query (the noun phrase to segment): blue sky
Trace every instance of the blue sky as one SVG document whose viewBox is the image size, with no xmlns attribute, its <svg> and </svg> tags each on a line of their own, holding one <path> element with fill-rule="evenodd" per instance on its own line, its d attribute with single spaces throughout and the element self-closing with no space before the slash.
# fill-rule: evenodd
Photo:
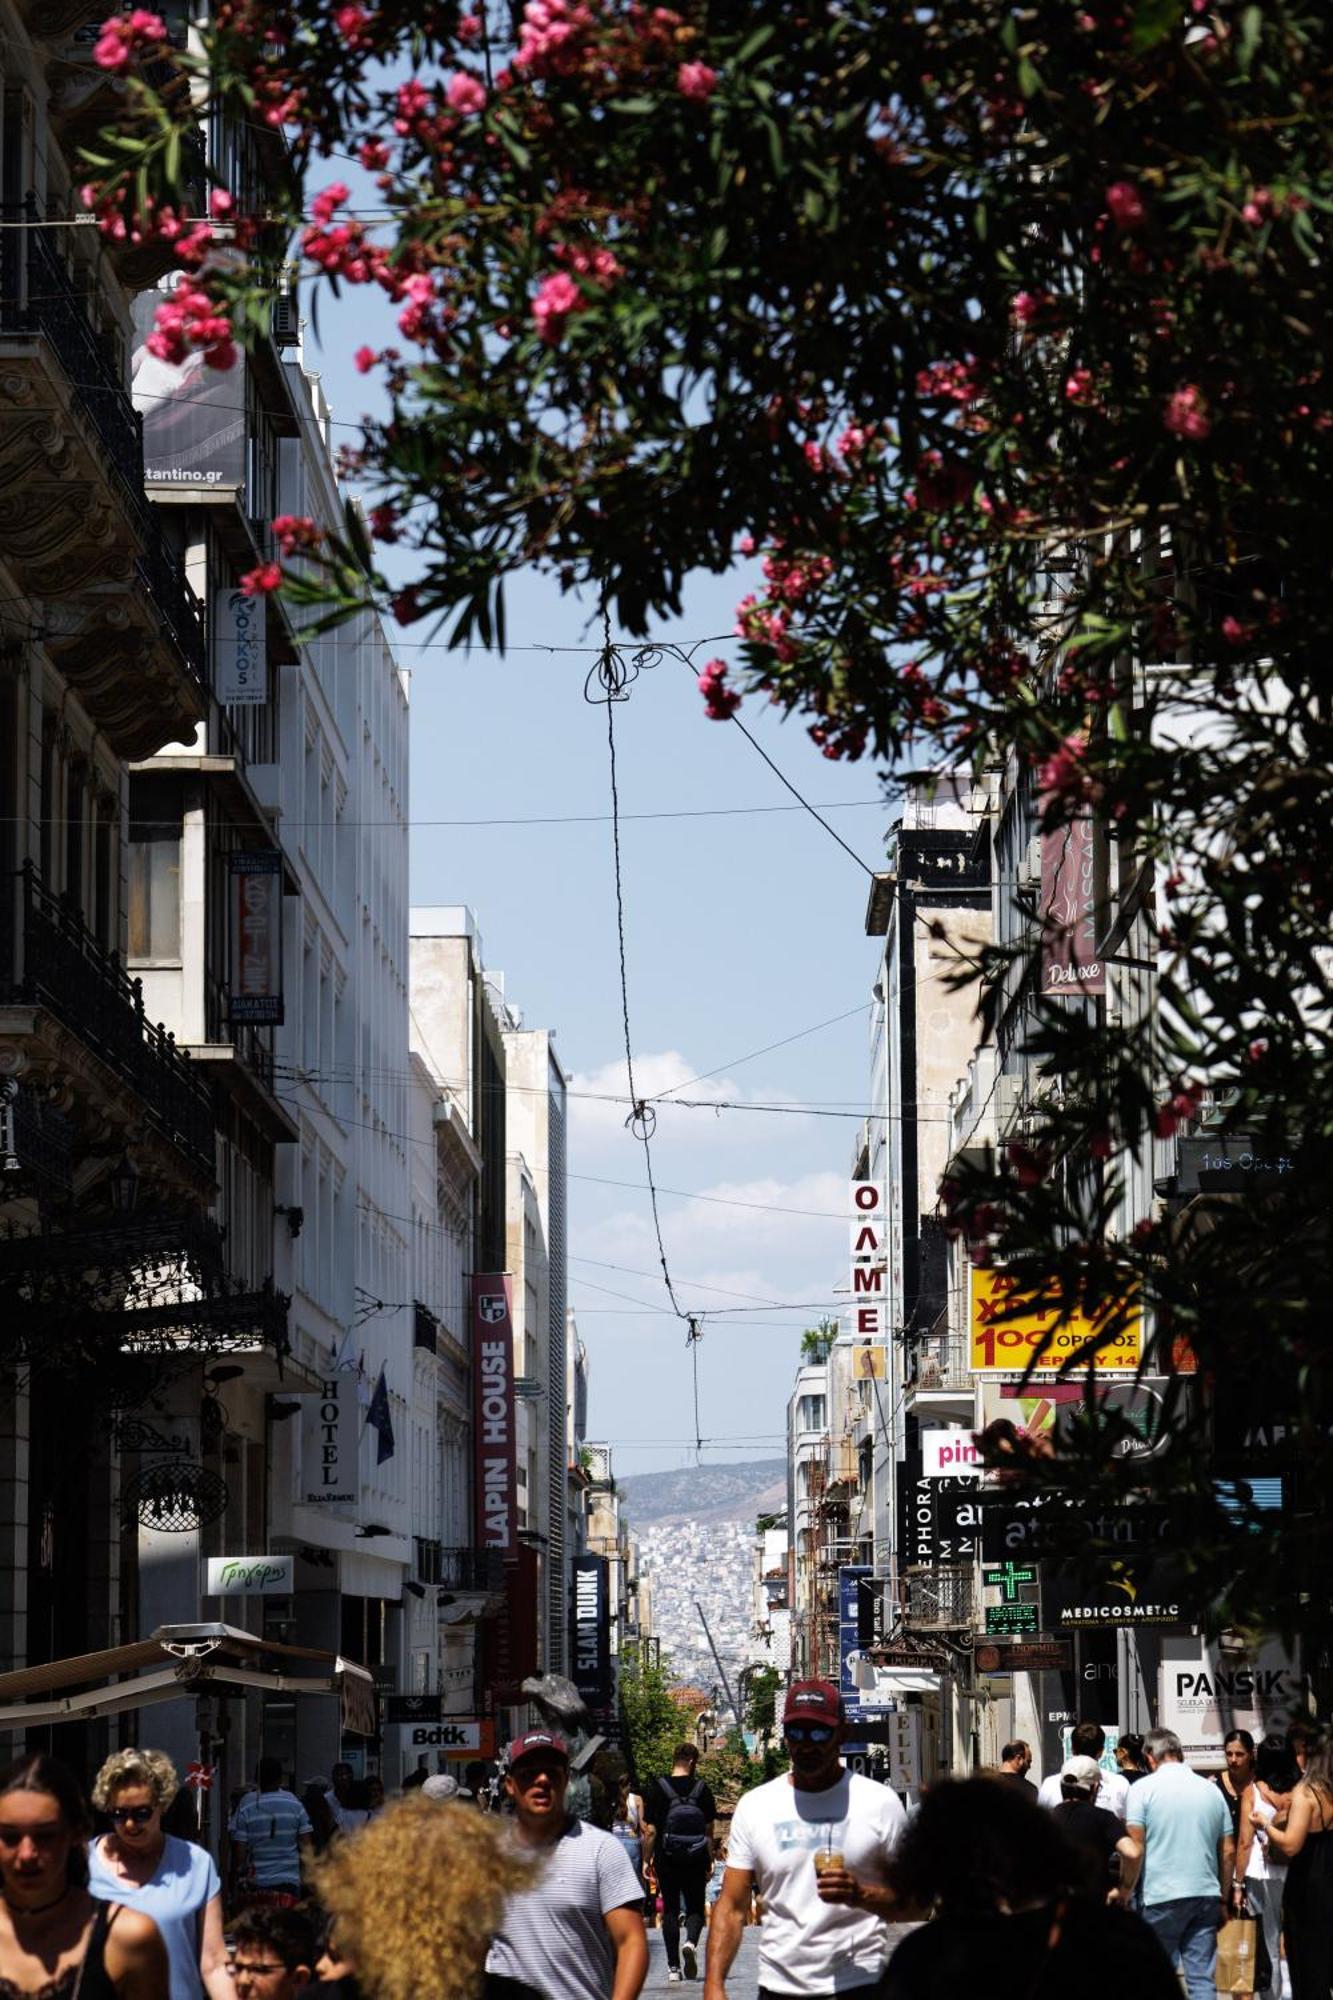
<svg viewBox="0 0 1333 2000">
<path fill-rule="evenodd" d="M 863 930 L 868 876 L 800 809 L 720 816 L 719 809 L 791 807 L 794 802 L 736 727 L 709 721 L 687 669 L 670 659 L 640 678 L 616 714 L 631 1032 L 641 1095 L 715 1071 L 685 1097 L 818 1105 L 841 1116 L 662 1108 L 652 1153 L 661 1207 L 665 1249 L 681 1303 L 709 1314 L 699 1352 L 700 1425 L 713 1461 L 778 1452 L 800 1335 L 846 1282 L 846 1185 L 856 1121 L 867 1108 L 867 1011 L 876 955 Z M 568 825 L 432 826 L 425 822 L 609 814 L 606 710 L 583 699 L 590 656 L 527 650 L 539 646 L 594 647 L 585 607 L 541 576 L 522 576 L 509 590 L 507 656 L 451 652 L 416 626 L 398 634 L 400 660 L 411 670 L 412 903 L 469 903 L 477 913 L 489 966 L 500 969 L 527 1026 L 551 1026 L 571 1082 L 571 1297 L 592 1362 L 590 1431 L 613 1442 L 621 1473 L 692 1463 L 695 1428 L 691 1359 L 661 1282 L 639 1143 L 623 1128 L 624 1109 L 578 1092 L 625 1094 L 611 832 L 605 819 Z M 740 713 L 775 761 L 871 868 L 880 864 L 889 811 L 874 769 L 824 760 L 797 722 L 750 698 Z M 306 365 L 320 370 L 336 418 L 345 424 L 368 407 L 371 391 L 349 360 L 356 346 L 392 336 L 367 324 L 367 299 L 320 299 L 320 344 L 307 332 Z M 660 636 L 689 641 L 730 631 L 746 578 L 694 577 L 681 620 Z M 748 1062 L 737 1060 L 840 1014 L 848 1017 Z M 736 657 L 730 638 L 700 654 Z M 633 820 L 634 812 L 708 816 Z"/>
</svg>

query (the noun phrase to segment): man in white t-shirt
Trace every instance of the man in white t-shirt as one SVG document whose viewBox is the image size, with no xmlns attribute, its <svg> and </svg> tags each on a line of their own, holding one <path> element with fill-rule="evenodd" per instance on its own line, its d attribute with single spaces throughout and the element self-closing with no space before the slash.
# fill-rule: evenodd
<svg viewBox="0 0 1333 2000">
<path fill-rule="evenodd" d="M 844 1769 L 839 1752 L 846 1732 L 841 1697 L 829 1681 L 794 1682 L 785 1701 L 783 1731 L 792 1771 L 741 1796 L 730 1825 L 723 1881 L 710 1920 L 703 2000 L 726 2000 L 725 1980 L 737 1952 L 754 1891 L 762 1898 L 764 1913 L 760 1939 L 759 1994 L 809 2000 L 876 1984 L 884 1971 L 887 1947 L 886 1924 L 897 1908 L 886 1878 L 888 1859 L 906 1821 L 905 1811 L 893 1790 Z"/>
<path fill-rule="evenodd" d="M 1099 1808 L 1113 1812 L 1121 1822 L 1125 1821 L 1130 1789 L 1129 1781 L 1119 1772 L 1109 1772 L 1103 1768 L 1096 1802 Z M 1105 1750 L 1106 1738 L 1104 1729 L 1097 1722 L 1081 1721 L 1072 1730 L 1070 1757 L 1089 1757 L 1099 1764 Z M 1061 1805 L 1063 1798 L 1060 1772 L 1056 1771 L 1042 1781 L 1037 1797 L 1038 1804 L 1053 1810 Z"/>
</svg>

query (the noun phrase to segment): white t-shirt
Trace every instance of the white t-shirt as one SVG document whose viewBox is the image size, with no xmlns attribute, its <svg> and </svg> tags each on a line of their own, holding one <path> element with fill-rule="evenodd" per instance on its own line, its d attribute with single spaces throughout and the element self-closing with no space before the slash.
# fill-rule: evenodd
<svg viewBox="0 0 1333 2000">
<path fill-rule="evenodd" d="M 1098 1791 L 1091 1803 L 1099 1808 L 1113 1812 L 1121 1821 L 1125 1821 L 1127 1804 L 1131 1787 L 1129 1781 L 1120 1773 L 1111 1773 L 1103 1770 Z M 1059 1773 L 1055 1773 L 1043 1780 L 1038 1791 L 1038 1804 L 1049 1809 L 1057 1808 L 1063 1800 Z"/>
<path fill-rule="evenodd" d="M 861 1908 L 820 1901 L 813 1857 L 827 1837 L 852 1873 L 880 1883 L 907 1816 L 894 1791 L 860 1775 L 844 1772 L 836 1785 L 824 1791 L 797 1790 L 785 1775 L 744 1794 L 736 1806 L 725 1855 L 728 1869 L 749 1871 L 765 1907 L 759 1945 L 759 1985 L 776 1993 L 799 1996 L 868 1985 L 880 1980 L 886 1960 L 887 1932 L 883 1920 Z"/>
</svg>

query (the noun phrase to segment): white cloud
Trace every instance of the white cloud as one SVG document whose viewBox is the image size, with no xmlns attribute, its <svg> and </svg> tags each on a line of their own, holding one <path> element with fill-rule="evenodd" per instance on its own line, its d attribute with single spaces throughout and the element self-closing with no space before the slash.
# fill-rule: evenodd
<svg viewBox="0 0 1333 2000">
<path fill-rule="evenodd" d="M 621 1056 L 590 1072 L 576 1072 L 569 1081 L 571 1159 L 575 1151 L 590 1151 L 606 1146 L 624 1133 L 630 1097 L 625 1061 Z M 676 1049 L 635 1055 L 634 1084 L 640 1099 L 651 1099 L 689 1084 L 683 1096 L 709 1104 L 740 1101 L 783 1103 L 783 1095 L 768 1091 L 749 1091 L 723 1075 L 696 1080 L 699 1066 Z M 690 1138 L 743 1142 L 752 1149 L 753 1133 L 742 1133 L 727 1116 L 672 1106 L 669 1100 L 656 1106 L 659 1131 L 664 1134 L 668 1124 L 674 1138 L 688 1125 Z M 785 1116 L 783 1124 L 804 1127 L 807 1121 Z"/>
</svg>

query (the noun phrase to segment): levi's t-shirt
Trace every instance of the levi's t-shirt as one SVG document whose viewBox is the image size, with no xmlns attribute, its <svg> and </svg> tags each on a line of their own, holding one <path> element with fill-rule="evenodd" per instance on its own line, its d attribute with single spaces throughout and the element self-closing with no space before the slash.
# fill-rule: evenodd
<svg viewBox="0 0 1333 2000">
<path fill-rule="evenodd" d="M 765 1907 L 759 1946 L 759 1985 L 775 1993 L 796 1996 L 845 1991 L 878 1982 L 884 1968 L 887 1940 L 886 1923 L 863 1908 L 826 1903 L 818 1897 L 814 1854 L 825 1842 L 842 1852 L 847 1869 L 869 1881 L 883 1882 L 889 1857 L 907 1820 L 904 1808 L 893 1790 L 845 1769 L 837 1784 L 823 1791 L 798 1790 L 785 1775 L 742 1795 L 733 1816 L 726 1853 L 727 1868 L 750 1872 Z"/>
</svg>

